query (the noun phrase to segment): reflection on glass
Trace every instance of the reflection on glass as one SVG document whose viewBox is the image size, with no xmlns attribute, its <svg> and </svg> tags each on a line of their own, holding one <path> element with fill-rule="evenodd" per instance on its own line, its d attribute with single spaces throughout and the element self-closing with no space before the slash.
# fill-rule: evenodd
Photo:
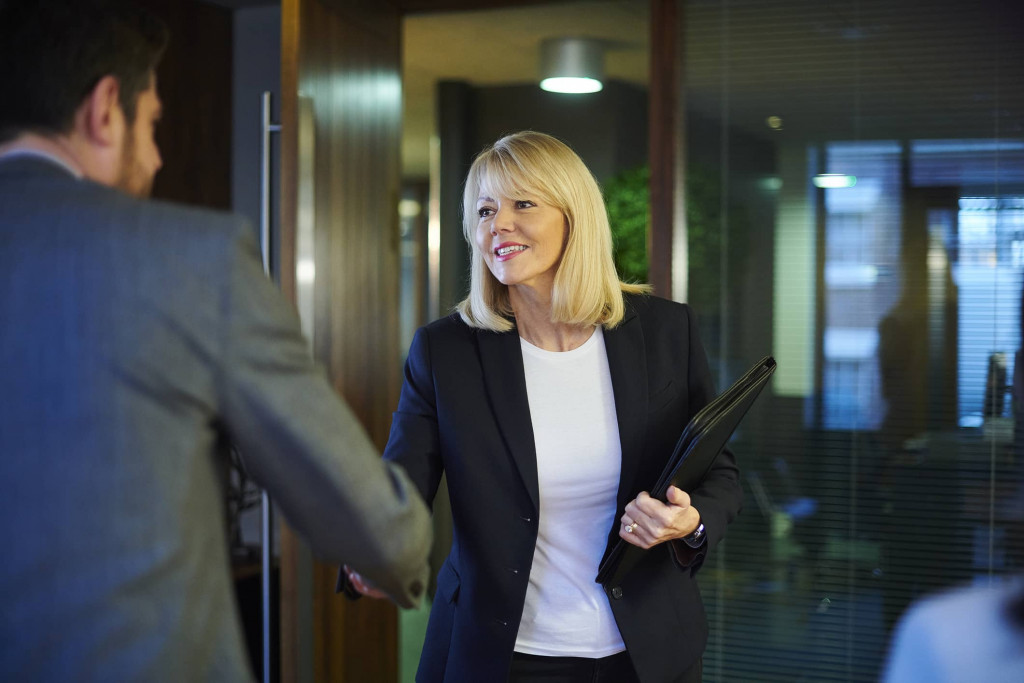
<svg viewBox="0 0 1024 683">
<path fill-rule="evenodd" d="M 299 99 L 297 207 L 296 228 L 296 303 L 303 332 L 310 345 L 314 343 L 316 253 L 315 234 L 315 161 L 316 142 L 312 98 L 300 95 Z"/>
<path fill-rule="evenodd" d="M 747 506 L 699 577 L 711 620 L 705 681 L 876 681 L 887 651 L 891 630 L 911 602 L 938 589 L 1024 573 L 1024 450 L 1013 436 L 1023 432 L 1012 385 L 1020 369 L 1022 291 L 1024 287 L 1024 82 L 997 65 L 1024 60 L 1024 43 L 1014 37 L 998 3 L 933 3 L 925 15 L 908 5 L 863 0 L 843 12 L 815 3 L 688 3 L 685 36 L 688 167 L 719 178 L 720 194 L 757 207 L 748 186 L 768 190 L 763 178 L 777 178 L 767 209 L 748 212 L 743 239 L 721 243 L 729 267 L 704 273 L 730 272 L 713 287 L 691 281 L 691 289 L 725 299 L 696 306 L 708 338 L 712 367 L 735 368 L 754 361 L 768 344 L 779 365 L 774 384 L 733 444 L 747 485 Z M 771 163 L 752 179 L 748 159 L 766 159 Z M 786 127 L 766 125 L 769 116 L 785 119 Z"/>
</svg>

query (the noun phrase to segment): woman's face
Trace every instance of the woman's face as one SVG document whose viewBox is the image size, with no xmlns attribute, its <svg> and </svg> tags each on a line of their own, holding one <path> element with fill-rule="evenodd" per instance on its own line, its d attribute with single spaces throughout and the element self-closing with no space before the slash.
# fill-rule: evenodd
<svg viewBox="0 0 1024 683">
<path fill-rule="evenodd" d="M 566 220 L 560 209 L 544 203 L 539 197 L 510 197 L 502 195 L 493 197 L 482 192 L 477 201 L 477 218 L 476 243 L 490 271 L 497 280 L 510 287 L 528 287 L 548 296 L 553 286 L 555 274 L 561 259 L 568 231 Z"/>
</svg>

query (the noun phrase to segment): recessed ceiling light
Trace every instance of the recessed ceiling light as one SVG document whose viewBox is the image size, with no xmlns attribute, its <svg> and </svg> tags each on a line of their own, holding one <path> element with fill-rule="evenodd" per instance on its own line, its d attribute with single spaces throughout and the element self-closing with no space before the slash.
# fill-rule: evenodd
<svg viewBox="0 0 1024 683">
<path fill-rule="evenodd" d="M 549 92 L 566 93 L 591 93 L 600 91 L 603 87 L 602 83 L 596 79 L 580 77 L 553 77 L 543 79 L 540 84 L 541 88 Z"/>
<path fill-rule="evenodd" d="M 604 47 L 600 40 L 581 38 L 556 38 L 544 40 L 541 44 L 541 88 L 547 91 L 563 93 L 590 93 L 600 91 L 603 87 L 602 83 L 604 67 Z"/>
</svg>

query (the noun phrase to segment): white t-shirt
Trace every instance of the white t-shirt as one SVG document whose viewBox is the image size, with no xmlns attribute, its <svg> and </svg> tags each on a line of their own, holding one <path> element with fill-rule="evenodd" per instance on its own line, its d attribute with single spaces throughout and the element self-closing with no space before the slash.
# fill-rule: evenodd
<svg viewBox="0 0 1024 683">
<path fill-rule="evenodd" d="M 621 451 L 611 379 L 602 331 L 599 327 L 585 344 L 568 352 L 545 351 L 521 339 L 528 397 L 536 448 L 540 497 L 539 533 L 529 579 L 525 605 L 514 650 L 527 654 L 600 658 L 625 649 L 602 586 L 594 581 L 607 541 L 607 533 L 617 518 L 616 499 L 621 467 Z"/>
</svg>

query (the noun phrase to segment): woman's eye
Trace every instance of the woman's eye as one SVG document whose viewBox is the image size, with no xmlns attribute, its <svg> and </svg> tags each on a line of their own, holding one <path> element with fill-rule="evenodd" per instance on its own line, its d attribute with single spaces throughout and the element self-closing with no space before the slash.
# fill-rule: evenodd
<svg viewBox="0 0 1024 683">
<path fill-rule="evenodd" d="M 482 218 L 490 216 L 493 214 L 493 209 L 489 207 L 482 207 L 478 209 L 478 215 Z"/>
<path fill-rule="evenodd" d="M 519 200 L 516 202 L 516 206 L 518 209 L 522 209 L 529 208 L 535 206 L 534 202 L 527 200 Z"/>
</svg>

